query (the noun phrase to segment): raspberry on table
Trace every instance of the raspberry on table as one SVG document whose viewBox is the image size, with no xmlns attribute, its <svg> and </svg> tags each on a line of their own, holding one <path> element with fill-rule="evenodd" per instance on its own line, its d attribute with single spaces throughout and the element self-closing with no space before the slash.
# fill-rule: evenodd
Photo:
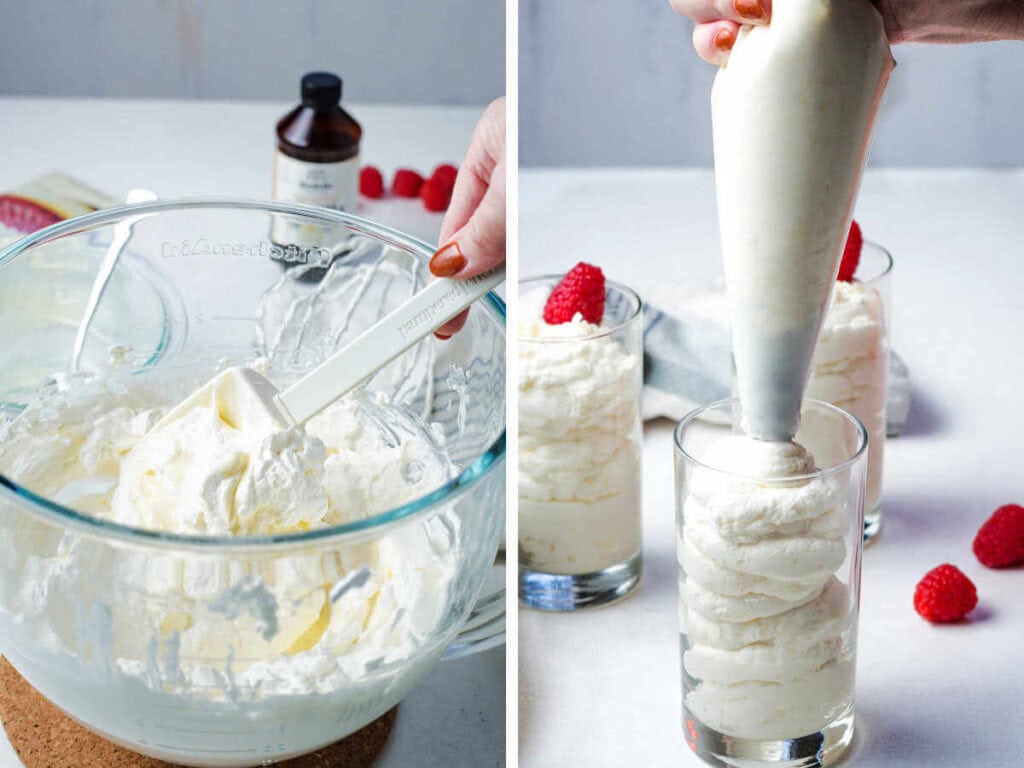
<svg viewBox="0 0 1024 768">
<path fill-rule="evenodd" d="M 998 508 L 979 530 L 973 542 L 972 549 L 979 562 L 990 568 L 1004 568 L 1024 563 L 1024 507 L 1014 504 L 1008 504 Z"/>
<path fill-rule="evenodd" d="M 453 188 L 442 180 L 439 180 L 431 178 L 422 185 L 420 196 L 424 206 L 428 211 L 437 212 L 446 211 L 451 201 Z"/>
<path fill-rule="evenodd" d="M 605 278 L 600 268 L 586 263 L 580 262 L 569 271 L 553 290 L 546 302 L 543 314 L 544 321 L 550 325 L 555 325 L 570 322 L 578 312 L 589 323 L 600 324 L 603 318 L 605 302 Z"/>
<path fill-rule="evenodd" d="M 359 173 L 359 193 L 367 198 L 378 199 L 384 197 L 384 182 L 382 174 L 380 170 L 373 166 L 364 166 Z"/>
<path fill-rule="evenodd" d="M 858 223 L 854 219 L 851 223 L 850 230 L 840 265 L 837 280 L 847 282 L 852 282 L 858 266 L 863 244 L 863 239 L 861 229 Z"/>
<path fill-rule="evenodd" d="M 417 171 L 407 168 L 400 168 L 395 171 L 392 183 L 392 194 L 397 197 L 408 198 L 414 198 L 418 196 L 424 183 L 424 179 Z"/>
<path fill-rule="evenodd" d="M 917 585 L 914 595 L 914 608 L 925 619 L 934 623 L 954 622 L 962 618 L 975 608 L 978 602 L 977 591 L 974 583 L 955 566 L 947 563 L 939 566 L 928 572 Z"/>
<path fill-rule="evenodd" d="M 452 187 L 454 186 L 458 172 L 458 168 L 451 164 L 441 164 L 434 169 L 429 179 L 435 180 Z"/>
</svg>

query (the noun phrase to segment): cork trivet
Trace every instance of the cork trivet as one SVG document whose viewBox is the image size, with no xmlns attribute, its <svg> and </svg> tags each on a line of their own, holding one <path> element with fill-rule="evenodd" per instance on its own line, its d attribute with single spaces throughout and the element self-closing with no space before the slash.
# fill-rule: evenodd
<svg viewBox="0 0 1024 768">
<path fill-rule="evenodd" d="M 12 745 L 26 768 L 174 768 L 173 764 L 140 755 L 111 743 L 81 726 L 52 705 L 28 683 L 5 658 L 0 658 L 0 717 Z M 314 753 L 276 764 L 276 768 L 369 768 L 385 746 L 395 721 L 397 711 L 397 706 L 359 731 Z"/>
</svg>

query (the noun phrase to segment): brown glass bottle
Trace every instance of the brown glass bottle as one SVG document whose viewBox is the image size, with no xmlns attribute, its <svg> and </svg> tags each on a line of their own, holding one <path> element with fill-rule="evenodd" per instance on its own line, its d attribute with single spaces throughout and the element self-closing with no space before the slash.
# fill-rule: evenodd
<svg viewBox="0 0 1024 768">
<path fill-rule="evenodd" d="M 273 196 L 275 200 L 321 206 L 354 213 L 358 198 L 359 149 L 362 130 L 358 122 L 341 107 L 342 81 L 337 75 L 324 72 L 312 72 L 303 76 L 301 83 L 302 103 L 283 117 L 277 124 L 277 150 L 275 154 Z M 335 230 L 301 225 L 284 217 L 276 217 L 271 238 L 278 244 L 297 244 L 306 248 L 331 247 L 338 243 L 328 242 L 338 235 Z"/>
</svg>

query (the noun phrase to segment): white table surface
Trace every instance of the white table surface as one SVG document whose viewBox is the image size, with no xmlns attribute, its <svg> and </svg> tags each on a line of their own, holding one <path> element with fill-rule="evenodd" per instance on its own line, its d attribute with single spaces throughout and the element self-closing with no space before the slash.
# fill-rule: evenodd
<svg viewBox="0 0 1024 768">
<path fill-rule="evenodd" d="M 907 430 L 886 447 L 883 533 L 865 552 L 859 648 L 855 750 L 848 764 L 876 768 L 1012 766 L 1024 765 L 1024 569 L 994 572 L 979 565 L 970 550 L 974 532 L 998 504 L 1024 501 L 1021 453 L 1024 416 L 1019 394 L 1024 372 L 1024 171 L 869 171 L 855 211 L 867 237 L 886 245 L 894 255 L 894 341 L 912 372 L 913 402 Z M 647 425 L 644 449 L 644 577 L 634 596 L 619 604 L 572 616 L 520 610 L 520 766 L 702 766 L 684 744 L 680 726 L 681 699 L 677 628 L 671 425 L 666 421 Z M 609 277 L 637 286 L 672 281 L 682 296 L 705 289 L 718 271 L 719 255 L 712 178 L 710 171 L 530 171 L 520 176 L 520 275 L 567 269 L 580 259 L 602 265 Z M 918 579 L 943 561 L 957 563 L 976 583 L 981 601 L 969 624 L 932 627 L 913 612 L 912 595 Z"/>
<path fill-rule="evenodd" d="M 150 188 L 163 198 L 216 195 L 269 198 L 276 122 L 291 106 L 283 103 L 244 103 L 0 98 L 0 144 L 6 149 L 0 168 L 0 190 L 8 190 L 50 169 L 64 172 L 118 198 L 136 185 Z M 401 705 L 395 730 L 378 765 L 382 768 L 491 768 L 505 765 L 505 670 L 503 646 L 477 656 L 439 665 Z M 394 167 L 412 167 L 427 175 L 437 163 L 461 161 L 481 108 L 443 108 L 345 105 L 364 126 L 363 161 L 380 167 L 388 180 Z M 366 201 L 358 213 L 435 243 L 442 215 L 427 213 L 417 201 Z M 0 768 L 20 768 L 21 764 L 0 730 Z"/>
</svg>

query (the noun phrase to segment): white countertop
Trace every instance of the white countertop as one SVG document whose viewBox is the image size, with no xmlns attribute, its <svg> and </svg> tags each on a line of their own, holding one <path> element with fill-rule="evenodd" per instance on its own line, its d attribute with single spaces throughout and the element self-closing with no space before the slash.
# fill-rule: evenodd
<svg viewBox="0 0 1024 768">
<path fill-rule="evenodd" d="M 55 168 L 113 196 L 122 196 L 133 186 L 151 187 L 161 198 L 220 195 L 267 199 L 270 193 L 276 120 L 291 108 L 288 104 L 0 98 L 0 143 L 6 150 L 0 169 L 0 190 L 10 190 L 31 178 Z M 505 765 L 505 726 L 504 647 L 477 656 L 439 665 L 401 705 L 395 729 L 379 765 L 383 768 L 498 768 Z M 380 167 L 388 180 L 394 167 L 412 167 L 427 175 L 437 163 L 461 161 L 481 108 L 454 108 L 345 105 L 364 126 L 363 161 Z M 425 212 L 417 201 L 368 202 L 359 213 L 434 243 L 442 216 Z M 21 764 L 0 729 L 0 768 L 20 768 Z"/>
<path fill-rule="evenodd" d="M 883 533 L 865 552 L 858 663 L 857 732 L 851 764 L 883 768 L 1020 766 L 1024 749 L 1024 600 L 1024 569 L 991 571 L 978 564 L 969 547 L 979 525 L 1000 503 L 1024 503 L 1020 456 L 1024 421 L 1019 394 L 1024 375 L 1024 172 L 927 171 L 869 171 L 855 213 L 867 236 L 893 252 L 894 345 L 910 366 L 914 399 L 906 432 L 887 446 Z M 563 616 L 520 610 L 520 764 L 525 768 L 556 766 L 701 766 L 681 738 L 671 425 L 666 421 L 647 425 L 644 450 L 644 575 L 638 590 L 627 601 L 602 609 Z M 565 270 L 581 259 L 600 265 L 609 276 L 638 288 L 672 280 L 681 296 L 705 290 L 718 272 L 719 253 L 711 171 L 532 171 L 520 176 L 520 275 Z M 967 625 L 931 626 L 914 613 L 911 596 L 918 579 L 943 561 L 956 563 L 976 582 L 981 602 Z"/>
</svg>

